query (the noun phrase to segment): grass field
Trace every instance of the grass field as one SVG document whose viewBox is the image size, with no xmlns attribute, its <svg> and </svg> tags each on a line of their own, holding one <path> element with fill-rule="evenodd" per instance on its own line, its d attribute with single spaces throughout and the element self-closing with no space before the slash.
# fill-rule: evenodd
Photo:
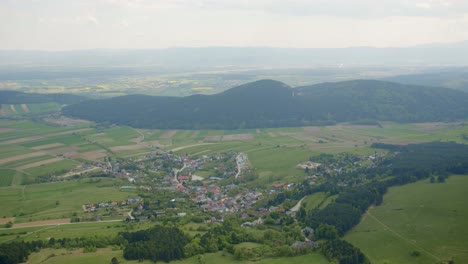
<svg viewBox="0 0 468 264">
<path fill-rule="evenodd" d="M 122 251 L 113 251 L 109 248 L 104 249 L 98 249 L 98 251 L 94 253 L 84 253 L 80 250 L 68 251 L 64 249 L 50 249 L 42 250 L 37 253 L 33 253 L 29 258 L 27 264 L 35 264 L 42 263 L 46 264 L 65 263 L 69 264 L 82 263 L 109 263 L 114 256 L 119 260 L 119 263 L 139 263 L 148 264 L 154 262 L 148 261 L 141 262 L 137 261 L 128 261 L 124 259 Z M 205 254 L 200 257 L 196 256 L 182 260 L 169 262 L 175 264 L 197 264 L 204 263 L 209 264 L 213 263 L 234 264 L 244 263 L 273 264 L 294 263 L 295 264 L 323 264 L 330 263 L 321 255 L 317 253 L 292 257 L 278 258 L 269 258 L 256 261 L 237 261 L 232 255 L 225 253 L 219 252 L 215 253 Z"/>
<path fill-rule="evenodd" d="M 17 172 L 14 170 L 4 169 L 0 169 L 0 187 L 10 186 Z"/>
<path fill-rule="evenodd" d="M 309 211 L 317 208 L 320 204 L 324 202 L 324 201 L 327 197 L 327 194 L 323 192 L 319 192 L 311 195 L 309 195 L 305 198 L 304 199 L 302 203 L 305 207 L 306 210 Z"/>
<path fill-rule="evenodd" d="M 127 226 L 122 221 L 110 222 L 104 222 L 85 222 L 55 225 L 30 227 L 7 229 L 0 229 L 0 243 L 12 241 L 32 241 L 40 239 L 46 240 L 52 237 L 57 239 L 62 238 L 70 238 L 88 236 L 114 236 L 118 233 L 124 231 L 128 231 Z M 147 229 L 154 225 L 154 223 L 149 221 L 141 223 L 133 223 L 130 231 L 134 231 L 143 229 Z"/>
<path fill-rule="evenodd" d="M 41 184 L 4 188 L 1 189 L 0 196 L 1 202 L 0 207 L 1 217 L 5 216 L 7 217 L 16 216 L 16 222 L 24 222 L 50 219 L 71 217 L 73 212 L 81 213 L 83 203 L 95 202 L 119 201 L 135 194 L 134 192 L 120 191 L 118 187 L 99 187 L 102 186 L 108 186 L 119 183 L 114 180 L 103 179 L 98 183 L 78 182 L 78 181 Z"/>
<path fill-rule="evenodd" d="M 25 171 L 33 175 L 43 175 L 60 171 L 66 171 L 71 169 L 77 166 L 78 164 L 77 162 L 69 160 L 61 160 L 63 161 L 59 161 L 33 168 L 29 169 Z"/>
<path fill-rule="evenodd" d="M 436 263 L 453 259 L 455 263 L 468 263 L 468 228 L 467 224 L 468 202 L 465 195 L 468 184 L 468 176 L 452 176 L 444 183 L 436 183 L 432 184 L 427 180 L 399 187 L 392 187 L 384 197 L 384 201 L 382 205 L 371 209 L 363 218 L 360 224 L 346 235 L 345 239 L 361 249 L 370 259 L 374 263 Z M 413 251 L 420 251 L 420 256 L 410 256 Z"/>
<path fill-rule="evenodd" d="M 54 111 L 60 109 L 60 105 L 56 103 L 42 103 L 40 104 L 26 104 L 23 106 L 20 104 L 16 104 L 12 105 L 8 104 L 2 104 L 0 109 L 1 109 L 4 116 L 27 115 L 36 114 Z"/>
</svg>

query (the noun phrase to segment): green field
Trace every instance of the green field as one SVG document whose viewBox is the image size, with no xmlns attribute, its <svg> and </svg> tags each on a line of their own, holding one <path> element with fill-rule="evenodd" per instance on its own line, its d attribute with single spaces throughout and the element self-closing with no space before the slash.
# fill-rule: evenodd
<svg viewBox="0 0 468 264">
<path fill-rule="evenodd" d="M 74 161 L 68 160 L 64 160 L 42 165 L 38 166 L 40 167 L 36 167 L 29 169 L 25 171 L 33 175 L 42 175 L 63 171 L 67 171 L 77 166 L 78 163 Z"/>
<path fill-rule="evenodd" d="M 62 107 L 57 103 L 43 103 L 39 104 L 27 104 L 27 109 L 25 109 L 30 111 L 24 111 L 26 110 L 22 108 L 21 104 L 16 104 L 12 105 L 8 104 L 4 104 L 0 105 L 0 108 L 4 116 L 30 115 L 49 112 L 56 111 Z"/>
<path fill-rule="evenodd" d="M 93 202 L 119 201 L 135 194 L 134 192 L 121 191 L 116 187 L 106 187 L 115 184 L 120 184 L 114 180 L 103 179 L 98 183 L 89 183 L 85 181 L 81 182 L 75 181 L 41 184 L 4 188 L 1 189 L 0 198 L 2 202 L 0 206 L 1 217 L 5 216 L 8 217 L 16 216 L 16 222 L 22 222 L 71 217 L 73 212 L 82 213 L 82 204 Z"/>
<path fill-rule="evenodd" d="M 466 197 L 466 188 L 468 184 L 468 176 L 452 176 L 444 183 L 431 183 L 427 180 L 399 187 L 392 187 L 384 197 L 384 201 L 382 205 L 371 209 L 363 218 L 360 224 L 346 235 L 345 239 L 361 249 L 370 259 L 374 263 L 438 263 L 452 259 L 457 263 L 468 263 L 468 228 L 467 224 L 468 204 Z M 411 256 L 412 251 L 418 251 L 421 256 Z"/>
<path fill-rule="evenodd" d="M 304 205 L 307 212 L 308 211 L 313 210 L 317 208 L 319 206 L 326 200 L 328 196 L 326 193 L 322 192 L 318 192 L 311 195 L 306 196 L 302 202 L 302 205 Z"/>
<path fill-rule="evenodd" d="M 17 172 L 14 170 L 4 169 L 0 169 L 0 187 L 10 186 L 11 185 L 14 178 L 15 177 Z"/>
<path fill-rule="evenodd" d="M 438 140 L 468 143 L 461 135 L 468 134 L 468 126 L 454 123 L 408 124 L 382 123 L 383 127 L 342 125 L 322 127 L 306 127 L 236 130 L 179 130 L 175 131 L 136 129 L 118 126 L 92 127 L 88 124 L 65 127 L 54 126 L 25 120 L 12 120 L 0 119 L 0 145 L 0 159 L 41 151 L 41 155 L 3 162 L 0 166 L 0 217 L 16 217 L 15 223 L 72 217 L 73 213 L 82 214 L 82 203 L 122 200 L 137 193 L 120 191 L 117 187 L 123 184 L 120 180 L 103 179 L 99 184 L 75 181 L 21 186 L 22 180 L 60 171 L 68 171 L 84 160 L 79 154 L 90 151 L 104 151 L 109 156 L 115 157 L 138 156 L 153 150 L 145 145 L 136 149 L 120 149 L 114 147 L 157 141 L 163 145 L 162 149 L 168 151 L 172 150 L 177 154 L 207 155 L 232 150 L 246 153 L 250 163 L 259 177 L 249 185 L 270 185 L 277 182 L 302 182 L 306 174 L 296 165 L 319 153 L 342 153 L 369 154 L 375 152 L 369 146 L 375 142 L 404 144 Z M 445 184 L 432 184 L 421 182 L 401 187 L 392 188 L 386 196 L 383 205 L 370 210 L 360 225 L 348 234 L 345 238 L 360 248 L 375 263 L 434 263 L 452 258 L 458 263 L 468 260 L 467 245 L 468 230 L 463 225 L 466 218 L 468 205 L 460 199 L 464 187 L 468 186 L 468 177 L 451 176 Z M 31 240 L 52 237 L 73 237 L 92 234 L 111 235 L 126 229 L 121 222 L 113 223 L 93 223 L 0 230 L 0 243 L 17 239 Z M 108 263 L 113 256 L 123 260 L 122 252 L 107 250 L 84 254 L 77 251 L 44 250 L 31 256 L 31 263 Z M 263 259 L 250 263 L 329 263 L 319 254 L 289 258 Z M 76 153 L 78 157 L 27 169 L 23 172 L 12 170 L 17 167 L 55 157 L 68 151 Z M 308 210 L 318 207 L 323 208 L 337 197 L 321 193 L 316 193 L 305 198 L 304 203 Z M 214 254 L 205 254 L 201 259 L 206 263 L 240 263 L 227 253 L 219 252 Z M 223 140 L 225 136 L 249 134 L 249 139 Z M 173 263 L 199 263 L 198 256 Z M 72 134 L 71 131 L 87 127 L 89 130 Z M 416 258 L 409 254 L 415 250 L 422 254 Z M 32 149 L 50 144 L 56 144 L 39 150 Z M 209 176 L 210 172 L 200 171 L 201 176 Z M 58 154 L 53 151 L 65 149 Z M 245 243 L 241 246 L 256 246 Z M 15 143 L 10 140 L 21 140 Z M 47 259 L 53 253 L 54 257 Z"/>
<path fill-rule="evenodd" d="M 148 264 L 154 262 L 148 261 L 128 261 L 124 259 L 122 251 L 113 251 L 109 248 L 104 249 L 98 249 L 98 251 L 94 253 L 82 253 L 82 250 L 68 251 L 64 249 L 48 249 L 42 250 L 38 253 L 34 253 L 29 257 L 28 264 L 35 264 L 42 263 L 46 264 L 65 263 L 72 264 L 77 263 L 109 263 L 114 256 L 119 260 L 119 263 L 139 263 Z M 288 263 L 301 264 L 325 264 L 330 263 L 321 255 L 317 253 L 291 257 L 275 258 L 270 258 L 254 261 L 237 261 L 231 254 L 219 252 L 217 253 L 213 253 L 205 254 L 200 257 L 196 256 L 184 260 L 169 262 L 175 264 L 195 264 L 204 263 L 209 264 L 213 263 L 237 264 L 241 263 L 276 264 Z"/>
</svg>

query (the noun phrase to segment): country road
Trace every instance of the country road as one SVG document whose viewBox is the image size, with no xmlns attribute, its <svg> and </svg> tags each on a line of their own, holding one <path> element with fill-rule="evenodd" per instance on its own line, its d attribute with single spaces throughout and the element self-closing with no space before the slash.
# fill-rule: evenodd
<svg viewBox="0 0 468 264">
<path fill-rule="evenodd" d="M 289 211 L 296 212 L 300 209 L 302 201 L 307 197 L 303 197 L 302 199 L 298 201 L 298 202 L 295 206 L 290 209 L 291 210 Z"/>
<path fill-rule="evenodd" d="M 14 227 L 14 226 L 10 228 L 0 228 L 0 230 L 7 230 L 18 229 L 34 227 L 51 226 L 71 225 L 82 224 L 104 223 L 118 222 L 121 222 L 125 219 L 116 219 L 114 220 L 105 220 L 99 221 L 81 222 L 76 222 L 53 224 L 52 223 L 48 224 L 32 225 L 28 226 Z"/>
<path fill-rule="evenodd" d="M 236 162 L 238 171 L 235 176 L 235 178 L 236 180 L 239 175 L 240 175 L 241 171 L 240 163 L 238 158 L 240 157 L 240 153 L 237 157 L 236 155 Z"/>
<path fill-rule="evenodd" d="M 178 179 L 177 177 L 179 172 L 183 171 L 186 167 L 186 166 L 185 162 L 183 166 L 181 169 L 174 169 L 174 179 L 177 183 L 178 185 L 179 183 Z"/>
</svg>

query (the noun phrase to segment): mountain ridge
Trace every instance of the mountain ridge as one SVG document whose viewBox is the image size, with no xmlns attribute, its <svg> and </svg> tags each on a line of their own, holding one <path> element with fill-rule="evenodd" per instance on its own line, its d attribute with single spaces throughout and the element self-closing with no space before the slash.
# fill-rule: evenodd
<svg viewBox="0 0 468 264">
<path fill-rule="evenodd" d="M 186 97 L 164 97 L 136 95 L 86 101 L 65 107 L 62 112 L 66 115 L 102 122 L 108 122 L 136 127 L 170 129 L 234 129 L 264 127 L 297 126 L 328 124 L 339 122 L 353 122 L 365 120 L 405 122 L 423 122 L 463 120 L 467 118 L 468 110 L 468 94 L 460 91 L 444 88 L 408 85 L 374 80 L 359 80 L 319 84 L 292 88 L 283 83 L 272 80 L 260 80 L 235 87 L 218 94 L 210 95 L 194 95 Z"/>
</svg>

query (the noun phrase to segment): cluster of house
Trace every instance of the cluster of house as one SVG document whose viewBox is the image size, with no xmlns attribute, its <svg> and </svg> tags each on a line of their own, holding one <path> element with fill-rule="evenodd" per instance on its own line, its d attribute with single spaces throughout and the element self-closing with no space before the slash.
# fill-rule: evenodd
<svg viewBox="0 0 468 264">
<path fill-rule="evenodd" d="M 253 204 L 257 202 L 261 193 L 253 191 L 239 191 L 235 196 L 228 196 L 228 193 L 237 186 L 232 184 L 222 187 L 214 185 L 195 186 L 189 187 L 189 191 L 190 199 L 198 204 L 201 209 L 205 211 L 216 212 L 223 214 L 234 213 L 244 209 L 248 209 L 252 207 Z"/>
<path fill-rule="evenodd" d="M 331 175 L 339 175 L 345 172 L 351 172 L 356 170 L 364 166 L 371 168 L 375 166 L 375 162 L 386 155 L 384 152 L 376 152 L 371 155 L 361 155 L 363 156 L 343 154 L 346 157 L 343 157 L 337 161 L 324 164 L 325 163 L 320 163 L 308 161 L 298 164 L 298 168 L 304 169 L 305 172 L 309 174 L 309 178 L 314 180 L 326 174 Z"/>
<path fill-rule="evenodd" d="M 94 203 L 84 204 L 82 209 L 86 212 L 96 212 L 98 208 L 113 208 L 124 207 L 128 205 L 133 205 L 137 204 L 138 206 L 142 206 L 141 202 L 143 202 L 141 198 L 137 196 L 138 197 L 130 197 L 126 199 L 128 200 L 106 202 Z"/>
</svg>

